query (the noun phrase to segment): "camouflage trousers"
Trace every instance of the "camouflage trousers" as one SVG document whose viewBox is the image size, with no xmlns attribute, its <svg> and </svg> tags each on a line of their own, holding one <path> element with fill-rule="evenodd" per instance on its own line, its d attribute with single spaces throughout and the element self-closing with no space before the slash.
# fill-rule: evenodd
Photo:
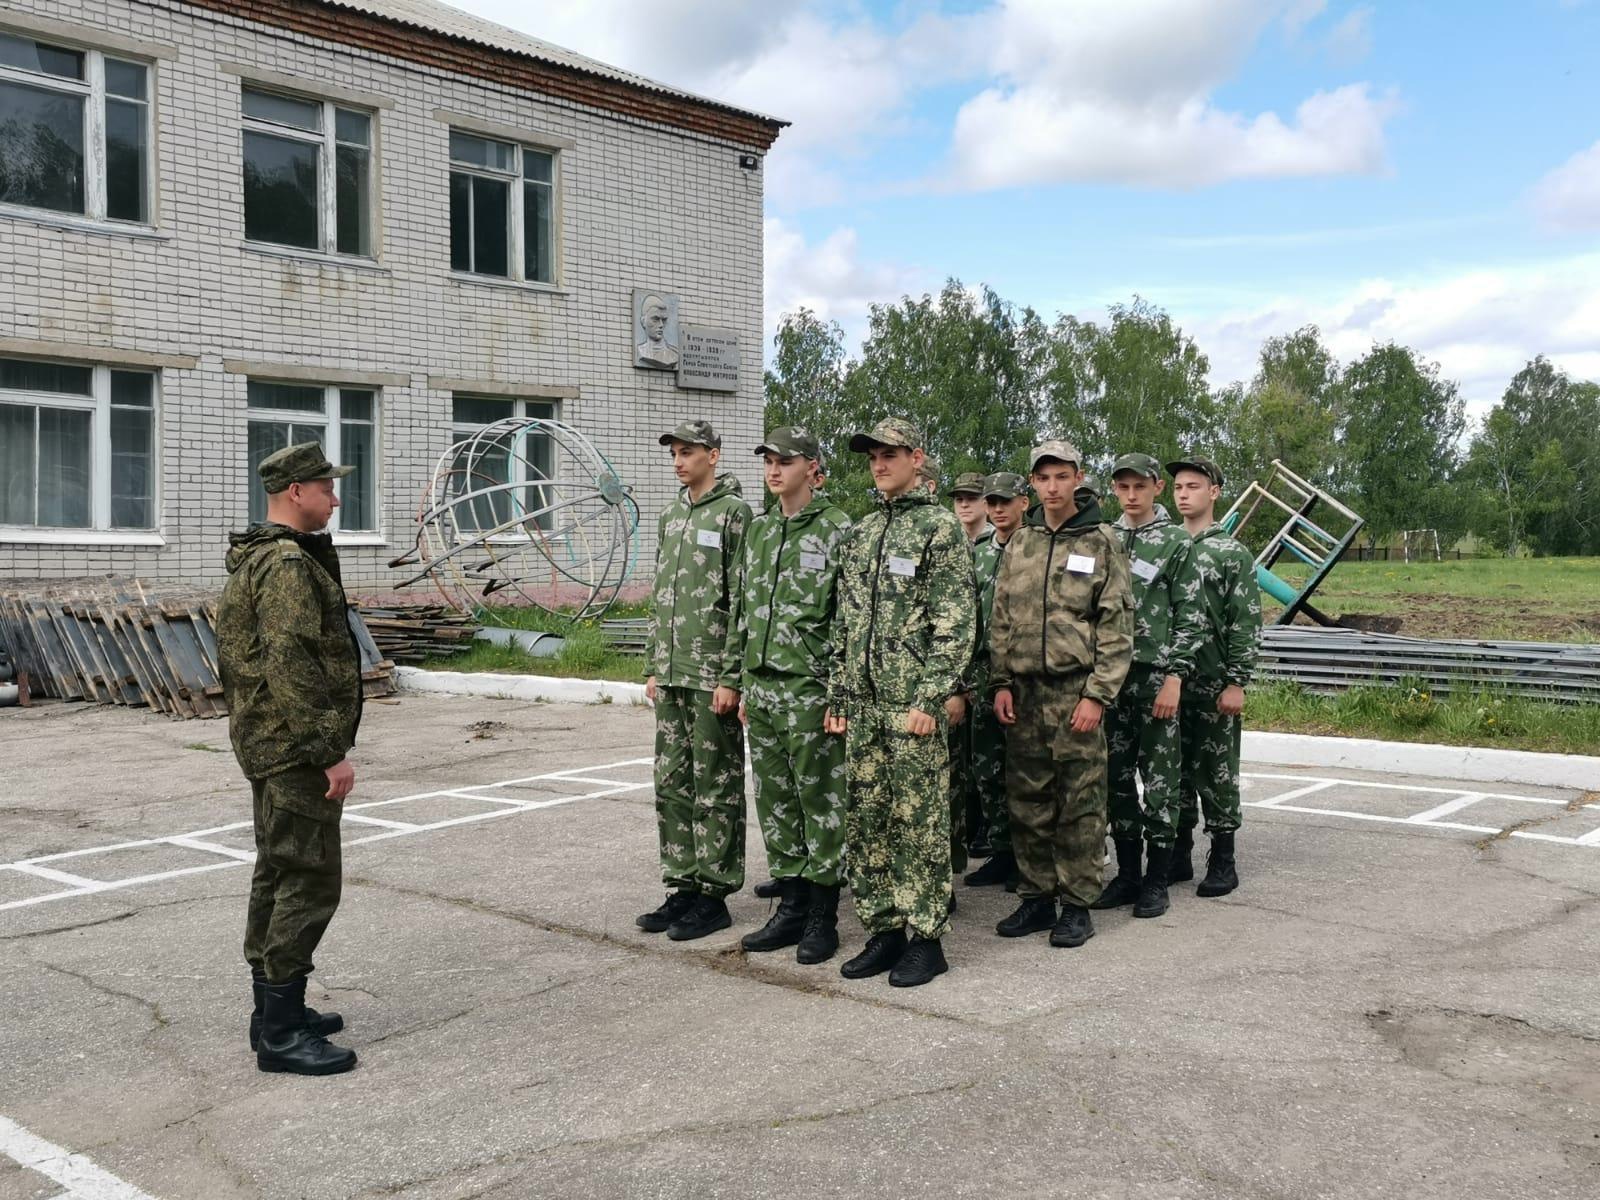
<svg viewBox="0 0 1600 1200">
<path fill-rule="evenodd" d="M 841 882 L 841 862 L 845 833 L 845 739 L 822 731 L 827 702 L 824 685 L 815 679 L 762 673 L 748 678 L 744 698 L 751 759 L 755 782 L 755 804 L 771 873 L 776 878 L 798 877 L 819 885 L 834 886 Z"/>
<path fill-rule="evenodd" d="M 251 782 L 256 854 L 247 910 L 244 955 L 253 972 L 263 974 L 270 983 L 283 984 L 312 973 L 315 950 L 339 904 L 342 882 L 339 816 L 328 821 L 327 778 L 321 769 L 303 767 Z"/>
<path fill-rule="evenodd" d="M 744 800 L 744 731 L 735 712 L 720 717 L 711 711 L 712 692 L 682 687 L 658 687 L 656 700 L 655 783 L 659 841 L 664 883 L 671 889 L 722 897 L 737 891 L 743 885 L 746 818 Z"/>
<path fill-rule="evenodd" d="M 948 784 L 949 769 L 947 731 L 941 708 L 935 733 L 921 737 L 905 733 L 906 709 L 883 709 L 862 705 L 849 708 L 846 745 L 848 779 L 847 864 L 855 912 L 869 935 L 904 927 L 921 938 L 941 938 L 948 932 L 951 879 Z"/>
<path fill-rule="evenodd" d="M 1152 708 L 1166 675 L 1148 665 L 1135 663 L 1131 669 L 1115 704 L 1106 709 L 1105 726 L 1109 765 L 1108 815 L 1113 839 L 1141 840 L 1160 845 L 1172 845 L 1178 829 L 1182 756 L 1179 716 L 1163 720 L 1152 716 Z M 1179 706 L 1190 700 L 1185 693 Z M 1143 782 L 1142 807 L 1139 786 Z"/>
<path fill-rule="evenodd" d="M 959 724 L 950 726 L 946 734 L 949 769 L 948 799 L 950 811 L 950 850 L 952 872 L 963 872 L 968 864 L 967 837 L 967 816 L 969 801 L 974 785 L 971 757 L 971 712 L 969 708 L 967 717 Z"/>
<path fill-rule="evenodd" d="M 1020 874 L 1019 895 L 1025 897 L 1058 896 L 1084 908 L 1099 898 L 1105 854 L 1107 755 L 1103 728 L 1082 734 L 1071 731 L 1070 719 L 1087 677 L 1083 674 L 1057 678 L 1023 677 L 1012 686 L 1017 721 L 1006 732 L 1006 771 L 1012 843 Z"/>
<path fill-rule="evenodd" d="M 1006 792 L 1006 731 L 995 715 L 991 701 L 985 700 L 976 703 L 969 719 L 971 748 L 971 770 L 981 809 L 988 821 L 989 841 L 994 854 L 1008 853 L 1013 849 Z"/>
<path fill-rule="evenodd" d="M 1242 719 L 1217 712 L 1216 703 L 1224 687 L 1219 681 L 1195 685 L 1192 681 L 1186 684 L 1180 712 L 1182 763 L 1180 830 L 1193 830 L 1203 811 L 1206 833 L 1228 832 L 1238 829 L 1241 823 L 1240 762 Z"/>
</svg>

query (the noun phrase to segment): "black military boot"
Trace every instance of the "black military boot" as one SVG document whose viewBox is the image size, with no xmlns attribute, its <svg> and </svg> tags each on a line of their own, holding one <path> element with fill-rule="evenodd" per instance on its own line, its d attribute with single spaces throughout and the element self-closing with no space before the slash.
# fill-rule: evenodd
<svg viewBox="0 0 1600 1200">
<path fill-rule="evenodd" d="M 724 898 L 701 895 L 696 898 L 696 903 L 671 924 L 666 932 L 669 939 L 676 941 L 696 940 L 731 926 L 733 922 Z"/>
<path fill-rule="evenodd" d="M 780 880 L 782 897 L 776 910 L 761 929 L 745 935 L 741 939 L 741 945 L 746 951 L 761 952 L 771 951 L 795 945 L 801 940 L 806 926 L 808 894 L 808 886 L 805 880 L 798 878 L 785 878 Z"/>
<path fill-rule="evenodd" d="M 993 886 L 1003 885 L 1017 870 L 1015 857 L 1011 852 L 1001 851 L 990 857 L 986 863 L 963 877 L 964 884 L 970 887 Z"/>
<path fill-rule="evenodd" d="M 1168 884 L 1188 881 L 1194 879 L 1194 871 L 1192 861 L 1193 837 L 1193 827 L 1179 830 L 1173 850 L 1172 860 L 1168 875 Z"/>
<path fill-rule="evenodd" d="M 1152 918 L 1161 916 L 1168 911 L 1169 903 L 1167 887 L 1172 847 L 1150 843 L 1147 848 L 1147 868 L 1132 912 L 1135 918 Z"/>
<path fill-rule="evenodd" d="M 1010 915 L 997 923 L 996 931 L 1001 937 L 1014 938 L 1049 929 L 1054 925 L 1057 916 L 1054 898 L 1049 896 L 1023 898 L 1019 907 Z"/>
<path fill-rule="evenodd" d="M 891 970 L 906 951 L 907 945 L 906 933 L 903 928 L 872 935 L 861 953 L 842 964 L 840 972 L 843 977 L 851 979 L 866 978 Z"/>
<path fill-rule="evenodd" d="M 690 910 L 699 897 L 697 893 L 685 889 L 669 894 L 659 908 L 636 917 L 636 925 L 646 932 L 655 933 L 666 931 L 671 925 Z"/>
<path fill-rule="evenodd" d="M 1237 888 L 1239 884 L 1236 868 L 1234 850 L 1234 831 L 1213 832 L 1207 862 L 1207 873 L 1197 888 L 1197 895 L 1204 897 L 1214 897 L 1228 894 Z"/>
<path fill-rule="evenodd" d="M 1049 940 L 1051 946 L 1061 948 L 1072 948 L 1081 946 L 1095 934 L 1089 910 L 1080 906 L 1063 901 L 1059 918 L 1051 932 Z"/>
<path fill-rule="evenodd" d="M 904 954 L 890 971 L 889 982 L 892 987 L 911 987 L 923 985 L 948 970 L 948 964 L 943 954 L 940 940 L 915 937 L 910 942 Z"/>
<path fill-rule="evenodd" d="M 264 1072 L 279 1072 L 306 1075 L 329 1075 L 348 1071 L 356 1065 L 357 1057 L 353 1050 L 334 1046 L 307 1027 L 304 1000 L 306 978 L 302 977 L 284 984 L 263 983 L 263 1013 L 261 1033 L 257 1050 L 258 1069 Z"/>
<path fill-rule="evenodd" d="M 778 878 L 771 878 L 753 887 L 753 893 L 757 898 L 768 899 L 779 898 L 782 894 L 782 880 Z"/>
<path fill-rule="evenodd" d="M 264 992 L 266 981 L 265 974 L 252 972 L 252 984 L 254 1005 L 249 1027 L 249 1044 L 252 1052 L 258 1049 L 263 1016 Z M 308 1006 L 305 1010 L 307 1026 L 313 1033 L 325 1037 L 344 1028 L 342 1016 L 337 1013 L 321 1013 Z"/>
<path fill-rule="evenodd" d="M 838 885 L 825 886 L 813 883 L 809 885 L 809 903 L 806 911 L 804 930 L 796 951 L 796 962 L 805 965 L 814 965 L 831 959 L 838 949 L 837 917 L 840 889 Z"/>
<path fill-rule="evenodd" d="M 1117 874 L 1103 890 L 1101 897 L 1091 906 L 1098 910 L 1110 909 L 1136 903 L 1141 893 L 1141 858 L 1142 844 L 1139 838 L 1115 838 L 1114 843 L 1118 866 Z"/>
</svg>

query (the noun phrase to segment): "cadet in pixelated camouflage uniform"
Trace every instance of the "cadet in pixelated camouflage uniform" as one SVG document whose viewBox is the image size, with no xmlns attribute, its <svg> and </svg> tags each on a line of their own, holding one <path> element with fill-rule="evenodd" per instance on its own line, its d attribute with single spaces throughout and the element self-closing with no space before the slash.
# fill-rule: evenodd
<svg viewBox="0 0 1600 1200">
<path fill-rule="evenodd" d="M 757 813 L 770 867 L 779 886 L 780 906 L 765 926 L 741 939 L 746 951 L 771 951 L 794 945 L 799 963 L 820 963 L 832 957 L 838 946 L 837 919 L 845 825 L 845 746 L 842 738 L 824 732 L 830 648 L 842 546 L 851 526 L 848 516 L 811 488 L 821 454 L 817 439 L 803 427 L 779 427 L 754 452 L 763 457 L 766 482 L 775 504 L 752 522 L 744 544 L 743 580 L 733 618 L 741 651 L 743 708 L 755 780 Z"/>
<path fill-rule="evenodd" d="M 1178 827 L 1181 769 L 1179 711 L 1184 683 L 1193 672 L 1196 652 L 1206 632 L 1198 578 L 1190 569 L 1193 542 L 1157 500 L 1165 485 L 1159 462 L 1149 454 L 1128 453 L 1115 460 L 1111 481 L 1124 509 L 1114 527 L 1129 558 L 1135 609 L 1134 661 L 1117 700 L 1105 715 L 1110 777 L 1109 818 L 1119 869 L 1094 907 L 1106 909 L 1133 904 L 1135 917 L 1157 918 L 1168 910 L 1167 883 Z"/>
<path fill-rule="evenodd" d="M 1030 479 L 1041 503 L 1007 545 L 996 586 L 990 634 L 991 684 L 997 717 L 1007 727 L 1007 780 L 1013 844 L 1021 873 L 1019 909 L 996 926 L 1001 936 L 1014 937 L 1049 928 L 1053 946 L 1078 947 L 1094 934 L 1089 908 L 1100 896 L 1106 817 L 1107 760 L 1101 715 L 1117 696 L 1133 657 L 1132 597 L 1128 564 L 1111 527 L 1101 523 L 1099 505 L 1077 490 L 1081 477 L 1079 451 L 1068 443 L 1049 440 L 1031 451 Z"/>
<path fill-rule="evenodd" d="M 256 469 L 268 496 L 267 521 L 231 536 L 225 563 L 229 574 L 218 606 L 217 635 L 219 666 L 235 755 L 252 788 L 256 851 L 243 950 L 252 972 L 254 1003 L 249 1036 L 261 1070 L 313 1075 L 340 1073 L 356 1065 L 355 1052 L 329 1044 L 324 1036 L 344 1027 L 339 1014 L 320 1014 L 303 1003 L 315 951 L 339 903 L 342 881 L 339 828 L 344 800 L 355 780 L 346 756 L 354 744 L 362 707 L 360 660 L 332 538 L 323 531 L 338 503 L 334 483 L 354 468 L 333 466 L 316 443 L 301 443 L 269 455 Z"/>
<path fill-rule="evenodd" d="M 1258 654 L 1261 636 L 1261 601 L 1252 554 L 1215 521 L 1215 507 L 1223 485 L 1223 475 L 1212 460 L 1194 455 L 1166 465 L 1174 481 L 1174 501 L 1194 542 L 1193 570 L 1199 579 L 1207 632 L 1197 651 L 1194 673 L 1186 685 L 1181 717 L 1183 759 L 1182 812 L 1171 877 L 1176 882 L 1194 878 L 1190 855 L 1194 830 L 1202 809 L 1211 843 L 1206 874 L 1196 893 L 1207 897 L 1224 895 L 1238 887 L 1234 835 L 1241 822 L 1240 783 L 1241 713 Z"/>
<path fill-rule="evenodd" d="M 947 740 L 950 754 L 951 855 L 953 871 L 959 873 L 967 867 L 970 841 L 979 831 L 977 789 L 973 768 L 972 717 L 979 685 L 974 674 L 982 648 L 983 627 L 979 624 L 974 659 L 963 679 L 964 689 L 960 700 L 947 705 L 947 716 L 950 722 Z M 993 535 L 983 508 L 982 491 L 985 475 L 969 471 L 958 477 L 945 494 L 953 503 L 953 509 L 968 541 L 976 572 L 978 562 Z"/>
<path fill-rule="evenodd" d="M 675 473 L 684 487 L 677 498 L 659 519 L 652 629 L 647 655 L 647 696 L 654 702 L 656 719 L 655 789 L 663 880 L 672 891 L 660 907 L 637 918 L 636 924 L 648 932 L 666 931 L 674 941 L 700 938 L 732 924 L 725 898 L 743 885 L 745 834 L 743 729 L 737 717 L 740 679 L 739 642 L 729 623 L 739 587 L 743 539 L 752 515 L 732 474 L 716 475 L 721 440 L 708 421 L 686 421 L 657 440 L 671 448 Z"/>
<path fill-rule="evenodd" d="M 874 510 L 857 523 L 845 545 L 829 679 L 828 729 L 846 734 L 848 781 L 847 857 L 856 912 L 870 938 L 864 951 L 840 968 L 848 979 L 889 972 L 892 986 L 916 986 L 947 970 L 941 940 L 948 928 L 951 895 L 946 701 L 959 691 L 974 645 L 976 601 L 970 554 L 959 524 L 916 479 L 923 456 L 921 433 L 911 422 L 890 418 L 851 438 L 851 451 L 868 454 L 880 498 Z"/>
</svg>

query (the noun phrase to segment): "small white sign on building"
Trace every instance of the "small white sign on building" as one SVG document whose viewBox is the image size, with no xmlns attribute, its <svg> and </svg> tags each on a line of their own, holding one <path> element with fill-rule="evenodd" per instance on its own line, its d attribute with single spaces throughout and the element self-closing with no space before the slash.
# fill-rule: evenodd
<svg viewBox="0 0 1600 1200">
<path fill-rule="evenodd" d="M 735 329 L 684 325 L 681 329 L 681 356 L 678 364 L 677 383 L 680 388 L 732 392 L 738 390 L 739 338 Z"/>
</svg>

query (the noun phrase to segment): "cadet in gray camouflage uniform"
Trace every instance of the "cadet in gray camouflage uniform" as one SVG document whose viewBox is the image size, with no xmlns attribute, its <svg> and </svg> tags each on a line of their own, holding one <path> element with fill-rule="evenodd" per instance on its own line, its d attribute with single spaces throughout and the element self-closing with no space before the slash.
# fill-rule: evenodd
<svg viewBox="0 0 1600 1200">
<path fill-rule="evenodd" d="M 672 940 L 693 940 L 731 925 L 725 898 L 743 885 L 745 834 L 743 729 L 738 718 L 740 675 L 739 642 L 728 621 L 739 591 L 743 537 L 752 517 L 735 476 L 717 474 L 721 440 L 708 421 L 686 421 L 657 440 L 671 449 L 674 470 L 684 490 L 661 515 L 658 531 L 652 631 L 647 656 L 647 696 L 656 707 L 655 788 L 663 879 L 672 891 L 660 907 L 637 918 L 636 925 L 650 933 L 665 931 Z"/>
<path fill-rule="evenodd" d="M 1241 822 L 1239 762 L 1245 689 L 1251 681 L 1261 641 L 1261 603 L 1253 556 L 1215 520 L 1215 507 L 1223 486 L 1223 475 L 1212 460 L 1193 455 L 1166 465 L 1174 483 L 1174 502 L 1194 543 L 1193 568 L 1199 579 L 1207 632 L 1197 651 L 1194 673 L 1188 683 L 1181 716 L 1183 757 L 1182 812 L 1171 878 L 1175 882 L 1194 878 L 1190 855 L 1194 829 L 1202 810 L 1211 843 L 1206 874 L 1196 893 L 1209 898 L 1227 894 L 1238 886 L 1234 836 Z"/>
<path fill-rule="evenodd" d="M 742 588 L 733 614 L 741 650 L 743 705 L 755 782 L 757 811 L 769 864 L 779 887 L 780 905 L 765 926 L 741 939 L 747 951 L 771 951 L 794 945 L 798 963 L 819 963 L 831 958 L 838 948 L 837 919 L 845 819 L 845 748 L 843 739 L 824 733 L 830 648 L 841 548 L 851 526 L 847 515 L 811 489 L 821 452 L 816 437 L 801 427 L 779 427 L 755 450 L 764 460 L 765 483 L 776 503 L 753 522 L 745 539 Z"/>
<path fill-rule="evenodd" d="M 1135 611 L 1134 663 L 1115 703 L 1105 715 L 1110 777 L 1109 814 L 1119 871 L 1093 907 L 1107 909 L 1132 904 L 1134 917 L 1157 918 L 1168 910 L 1167 882 L 1178 826 L 1181 755 L 1179 710 L 1184 682 L 1192 673 L 1199 644 L 1206 632 L 1198 579 L 1189 568 L 1193 543 L 1157 501 L 1165 485 L 1159 462 L 1149 454 L 1128 453 L 1115 460 L 1111 482 L 1123 509 L 1115 527 L 1130 561 Z M 1141 875 L 1141 851 L 1147 852 L 1147 866 Z"/>
<path fill-rule="evenodd" d="M 951 888 L 946 701 L 957 695 L 973 650 L 976 602 L 970 555 L 958 521 L 916 479 L 924 458 L 921 433 L 911 422 L 890 418 L 851 438 L 851 451 L 868 454 L 879 497 L 875 509 L 856 525 L 845 545 L 829 678 L 827 730 L 845 735 L 848 776 L 847 858 L 856 913 L 870 937 L 864 951 L 841 966 L 845 978 L 861 978 L 889 971 L 891 986 L 919 986 L 948 969 L 940 941 L 948 929 Z"/>
<path fill-rule="evenodd" d="M 1080 508 L 1076 494 L 1081 478 L 1079 451 L 1064 441 L 1048 441 L 1031 451 L 1030 478 L 1041 504 L 1007 545 L 996 584 L 990 636 L 991 686 L 997 718 L 1007 728 L 1007 782 L 1013 842 L 1021 874 L 1019 909 L 996 926 L 1000 936 L 1017 937 L 1049 928 L 1052 946 L 1079 947 L 1095 933 L 1088 909 L 1100 896 L 1105 834 L 1107 770 L 1102 714 L 1117 696 L 1132 660 L 1132 597 L 1128 564 L 1112 529 L 1101 522 L 1097 503 Z"/>
</svg>

